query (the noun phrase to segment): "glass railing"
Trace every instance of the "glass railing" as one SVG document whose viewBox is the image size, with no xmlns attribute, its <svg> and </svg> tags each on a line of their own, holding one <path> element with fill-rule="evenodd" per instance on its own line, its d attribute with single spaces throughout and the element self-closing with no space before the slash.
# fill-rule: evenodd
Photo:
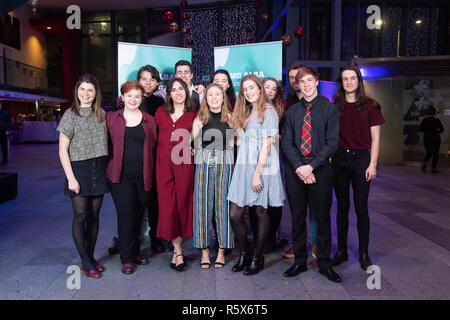
<svg viewBox="0 0 450 320">
<path fill-rule="evenodd" d="M 49 87 L 49 77 L 56 78 L 62 77 L 54 72 L 52 72 L 26 64 L 17 61 L 2 57 L 0 57 L 0 86 L 5 88 L 14 90 L 15 89 L 22 91 L 25 89 L 36 91 L 37 93 L 54 96 L 62 96 L 63 92 L 61 78 L 57 82 L 61 86 L 53 86 Z"/>
</svg>

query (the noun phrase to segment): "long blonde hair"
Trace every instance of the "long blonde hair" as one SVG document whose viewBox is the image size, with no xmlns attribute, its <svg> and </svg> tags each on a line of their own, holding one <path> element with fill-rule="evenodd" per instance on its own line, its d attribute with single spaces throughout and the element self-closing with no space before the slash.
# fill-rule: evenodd
<svg viewBox="0 0 450 320">
<path fill-rule="evenodd" d="M 256 103 L 257 110 L 258 110 L 259 121 L 261 124 L 264 120 L 265 105 L 268 101 L 268 99 L 262 84 L 261 80 L 255 75 L 250 74 L 245 76 L 242 80 L 240 84 L 238 95 L 234 109 L 233 114 L 233 129 L 243 129 L 245 126 L 247 118 L 252 108 L 252 104 L 247 101 L 244 95 L 243 86 L 244 82 L 248 80 L 252 80 L 258 87 L 260 91 L 260 95 Z"/>
<path fill-rule="evenodd" d="M 204 125 L 210 120 L 211 116 L 211 112 L 207 103 L 207 94 L 210 89 L 214 87 L 219 89 L 222 93 L 223 97 L 223 101 L 221 109 L 221 119 L 220 121 L 224 123 L 229 122 L 229 118 L 228 99 L 226 94 L 221 85 L 212 83 L 207 86 L 207 87 L 205 91 L 204 97 L 198 113 L 198 117 L 199 119 L 202 123 Z"/>
</svg>

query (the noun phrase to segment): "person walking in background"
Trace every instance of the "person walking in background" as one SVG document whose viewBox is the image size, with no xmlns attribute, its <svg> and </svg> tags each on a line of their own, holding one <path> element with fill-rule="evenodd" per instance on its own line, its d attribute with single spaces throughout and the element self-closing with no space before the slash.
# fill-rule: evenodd
<svg viewBox="0 0 450 320">
<path fill-rule="evenodd" d="M 127 81 L 121 87 L 122 100 L 124 101 L 124 108 L 114 112 L 107 113 L 107 125 L 111 140 L 111 149 L 107 172 L 107 176 L 111 183 L 111 191 L 117 213 L 118 231 L 118 242 L 119 252 L 122 264 L 122 272 L 131 275 L 134 271 L 134 263 L 141 265 L 148 264 L 148 259 L 141 255 L 139 238 L 144 211 L 149 202 L 153 171 L 153 151 L 156 139 L 156 124 L 153 117 L 139 109 L 145 89 L 137 81 Z"/>
<path fill-rule="evenodd" d="M 239 244 L 240 256 L 236 265 L 232 269 L 233 273 L 243 271 L 245 275 L 255 275 L 264 268 L 263 246 L 270 230 L 270 220 L 267 210 L 269 206 L 276 207 L 283 207 L 285 196 L 280 172 L 279 161 L 276 139 L 278 134 L 278 115 L 274 107 L 267 103 L 267 98 L 260 80 L 254 75 L 247 75 L 242 79 L 237 100 L 233 114 L 233 126 L 236 131 L 239 149 L 229 190 L 228 197 L 230 204 L 230 214 L 233 228 Z M 251 260 L 247 240 L 247 230 L 243 216 L 245 207 L 256 206 L 255 210 L 257 217 L 257 227 L 254 257 Z"/>
<path fill-rule="evenodd" d="M 334 176 L 333 181 L 337 202 L 337 228 L 338 250 L 333 259 L 333 267 L 348 260 L 347 245 L 347 239 L 349 224 L 348 218 L 350 207 L 350 182 L 352 185 L 354 205 L 357 218 L 357 224 L 359 243 L 359 260 L 361 268 L 365 271 L 372 263 L 368 254 L 369 235 L 370 225 L 368 207 L 368 200 L 370 183 L 377 175 L 377 166 L 380 144 L 380 127 L 385 121 L 381 112 L 379 103 L 365 94 L 363 79 L 359 70 L 356 66 L 348 66 L 343 68 L 338 78 L 338 89 L 333 100 L 340 112 L 339 140 L 338 149 L 332 157 L 332 165 Z"/>
<path fill-rule="evenodd" d="M 432 172 L 437 174 L 437 164 L 439 156 L 439 152 L 441 143 L 440 132 L 441 134 L 444 130 L 443 126 L 440 120 L 435 117 L 436 113 L 436 109 L 433 105 L 428 108 L 428 116 L 421 121 L 420 126 L 420 131 L 424 133 L 423 137 L 424 145 L 426 152 L 421 168 L 421 172 L 425 172 L 427 165 L 428 161 L 432 158 Z"/>
<path fill-rule="evenodd" d="M 210 242 L 210 232 L 213 218 L 215 220 L 216 234 L 218 241 L 218 253 L 215 263 L 215 268 L 222 268 L 225 264 L 225 250 L 233 248 L 234 244 L 234 237 L 231 226 L 227 196 L 233 168 L 233 158 L 234 136 L 231 132 L 230 122 L 231 116 L 228 109 L 228 102 L 226 94 L 221 85 L 217 84 L 211 84 L 206 88 L 205 96 L 197 117 L 194 121 L 192 134 L 194 139 L 196 164 L 195 173 L 193 223 L 194 247 L 202 249 L 201 267 L 207 270 L 210 266 L 209 248 Z"/>
<path fill-rule="evenodd" d="M 192 237 L 193 231 L 193 204 L 194 170 L 192 151 L 190 147 L 193 122 L 197 114 L 194 103 L 190 97 L 188 88 L 185 82 L 179 78 L 172 78 L 166 88 L 166 101 L 165 106 L 158 109 L 155 115 L 156 122 L 159 130 L 157 147 L 156 178 L 158 191 L 159 215 L 157 231 L 157 236 L 166 240 L 171 240 L 174 248 L 172 260 L 170 267 L 177 271 L 184 271 L 187 266 L 182 249 L 183 238 Z"/>
<path fill-rule="evenodd" d="M 59 132 L 59 155 L 66 177 L 64 194 L 71 197 L 73 209 L 72 236 L 81 260 L 81 270 L 88 278 L 101 278 L 101 274 L 104 270 L 103 266 L 95 260 L 94 253 L 99 227 L 99 213 L 102 205 L 104 194 L 110 191 L 106 175 L 108 148 L 108 141 L 105 114 L 101 107 L 101 95 L 98 81 L 93 75 L 85 74 L 79 78 L 74 90 L 74 105 L 65 112 L 56 130 Z"/>
<path fill-rule="evenodd" d="M 6 166 L 8 163 L 8 138 L 11 128 L 11 119 L 7 111 L 3 109 L 2 104 L 2 102 L 0 102 L 0 141 L 2 156 L 2 166 Z"/>
</svg>

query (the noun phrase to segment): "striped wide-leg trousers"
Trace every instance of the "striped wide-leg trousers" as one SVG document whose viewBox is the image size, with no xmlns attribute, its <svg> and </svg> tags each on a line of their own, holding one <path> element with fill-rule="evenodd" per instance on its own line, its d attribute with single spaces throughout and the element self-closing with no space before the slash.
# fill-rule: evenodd
<svg viewBox="0 0 450 320">
<path fill-rule="evenodd" d="M 203 249 L 209 247 L 210 243 L 210 235 L 212 223 L 212 217 L 215 217 L 219 246 L 222 248 L 234 248 L 234 235 L 232 230 L 229 212 L 229 202 L 227 199 L 228 190 L 231 179 L 233 167 L 233 151 L 228 149 L 224 151 L 220 150 L 202 149 L 197 152 L 195 156 L 196 160 L 193 209 L 193 229 L 194 247 Z"/>
</svg>

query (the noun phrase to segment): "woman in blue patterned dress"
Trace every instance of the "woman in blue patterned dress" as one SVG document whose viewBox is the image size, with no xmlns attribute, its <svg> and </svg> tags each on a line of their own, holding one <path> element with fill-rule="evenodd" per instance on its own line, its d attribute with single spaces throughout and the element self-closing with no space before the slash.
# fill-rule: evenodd
<svg viewBox="0 0 450 320">
<path fill-rule="evenodd" d="M 233 115 L 233 126 L 238 137 L 237 143 L 239 148 L 228 196 L 230 203 L 230 215 L 233 229 L 239 242 L 240 256 L 238 262 L 232 269 L 233 272 L 239 272 L 243 270 L 245 275 L 254 275 L 264 268 L 263 248 L 265 240 L 268 236 L 270 224 L 267 210 L 269 206 L 276 207 L 283 206 L 285 197 L 280 172 L 277 144 L 278 125 L 279 121 L 277 112 L 269 103 L 260 80 L 255 75 L 247 75 L 242 79 Z M 255 206 L 258 221 L 255 251 L 253 260 L 248 252 L 247 231 L 243 216 L 245 207 Z"/>
</svg>

